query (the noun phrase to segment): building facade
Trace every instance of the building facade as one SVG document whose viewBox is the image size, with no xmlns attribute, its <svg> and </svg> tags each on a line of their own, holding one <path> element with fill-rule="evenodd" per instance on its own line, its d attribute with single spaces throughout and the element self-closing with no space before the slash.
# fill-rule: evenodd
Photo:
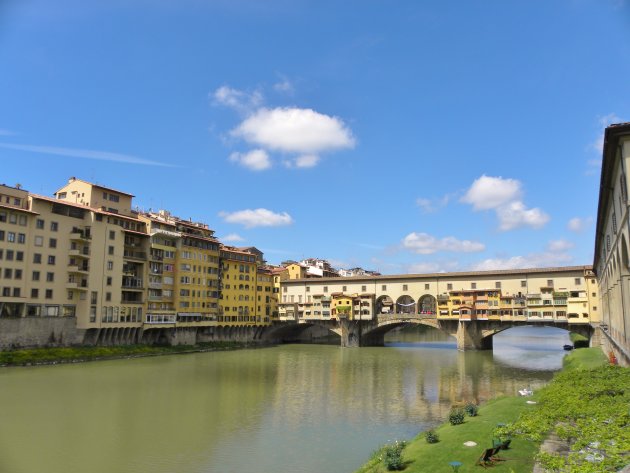
<svg viewBox="0 0 630 473">
<path fill-rule="evenodd" d="M 630 227 L 628 193 L 628 168 L 630 164 L 630 122 L 610 126 L 605 130 L 598 210 L 595 237 L 594 266 L 600 289 L 602 313 L 601 325 L 605 349 L 613 361 L 617 360 L 626 365 L 630 365 L 630 263 L 628 242 L 630 242 Z"/>
</svg>

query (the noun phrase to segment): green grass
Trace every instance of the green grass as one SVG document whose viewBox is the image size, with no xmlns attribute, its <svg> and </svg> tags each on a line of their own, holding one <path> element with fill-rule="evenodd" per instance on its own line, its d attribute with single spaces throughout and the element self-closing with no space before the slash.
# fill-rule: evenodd
<svg viewBox="0 0 630 473">
<path fill-rule="evenodd" d="M 167 346 L 133 345 L 104 347 L 100 346 L 25 349 L 0 352 L 0 366 L 18 366 L 23 365 L 60 363 L 78 361 L 87 361 L 128 357 L 152 356 L 164 354 L 173 354 L 190 352 L 231 349 L 245 347 L 244 343 L 230 342 L 208 342 L 192 346 L 185 345 Z"/>
<path fill-rule="evenodd" d="M 604 366 L 608 361 L 606 356 L 600 347 L 594 347 L 592 348 L 584 348 L 573 350 L 564 358 L 563 363 L 564 370 L 588 370 Z"/>
<path fill-rule="evenodd" d="M 582 335 L 575 333 L 571 332 L 569 335 L 570 339 L 572 343 L 579 342 L 588 342 L 589 340 L 588 338 Z"/>
<path fill-rule="evenodd" d="M 430 472 L 435 473 L 448 473 L 453 471 L 448 462 L 459 460 L 462 464 L 459 473 L 484 471 L 481 466 L 477 466 L 477 462 L 484 450 L 492 446 L 493 432 L 497 424 L 515 421 L 521 412 L 534 408 L 525 401 L 533 398 L 502 397 L 489 402 L 480 408 L 477 417 L 465 417 L 465 423 L 453 426 L 447 423 L 435 429 L 441 441 L 435 444 L 427 444 L 423 432 L 410 442 L 403 452 L 403 459 L 406 465 L 405 472 L 410 473 Z M 538 449 L 538 443 L 524 439 L 514 439 L 509 450 L 501 452 L 500 457 L 507 459 L 492 467 L 493 472 L 531 473 L 534 462 L 533 458 Z M 380 451 L 376 451 L 368 462 L 356 473 L 386 473 L 386 468 L 378 459 Z M 478 446 L 470 447 L 462 445 L 467 441 L 475 441 Z"/>
</svg>

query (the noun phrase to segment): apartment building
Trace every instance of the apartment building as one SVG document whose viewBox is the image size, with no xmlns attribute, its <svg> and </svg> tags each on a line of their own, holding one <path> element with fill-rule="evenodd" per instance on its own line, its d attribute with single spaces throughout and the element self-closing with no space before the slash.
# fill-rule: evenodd
<svg viewBox="0 0 630 473">
<path fill-rule="evenodd" d="M 630 365 L 630 260 L 629 255 L 630 227 L 628 189 L 630 158 L 630 123 L 621 123 L 607 127 L 604 134 L 604 143 L 597 218 L 593 267 L 597 275 L 601 296 L 602 315 L 601 323 L 606 351 L 625 365 Z"/>
<path fill-rule="evenodd" d="M 219 322 L 225 322 L 237 325 L 253 325 L 257 323 L 260 316 L 256 314 L 256 291 L 257 269 L 257 258 L 255 254 L 231 246 L 221 245 L 220 252 L 221 268 L 220 272 L 221 282 L 221 295 L 220 299 Z"/>
</svg>

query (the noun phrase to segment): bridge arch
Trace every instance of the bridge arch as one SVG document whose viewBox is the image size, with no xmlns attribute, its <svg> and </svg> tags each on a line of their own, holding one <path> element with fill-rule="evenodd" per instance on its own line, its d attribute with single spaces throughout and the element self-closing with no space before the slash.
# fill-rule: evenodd
<svg viewBox="0 0 630 473">
<path fill-rule="evenodd" d="M 397 299 L 396 303 L 395 312 L 398 314 L 416 314 L 416 305 L 415 300 L 411 296 L 407 295 L 402 295 Z"/>
<path fill-rule="evenodd" d="M 429 315 L 435 315 L 437 308 L 437 301 L 434 296 L 429 294 L 425 294 L 419 298 L 418 303 L 418 314 Z"/>
<path fill-rule="evenodd" d="M 535 325 L 527 324 L 504 324 L 500 326 L 496 326 L 495 324 L 489 323 L 486 327 L 480 330 L 480 348 L 485 349 L 491 349 L 493 346 L 493 339 L 496 335 L 514 328 L 525 327 L 533 327 Z M 548 327 L 557 329 L 569 333 L 575 333 L 586 337 L 589 341 L 593 333 L 593 328 L 588 324 L 576 324 L 560 327 L 551 321 L 549 322 L 536 322 L 535 327 Z"/>
</svg>

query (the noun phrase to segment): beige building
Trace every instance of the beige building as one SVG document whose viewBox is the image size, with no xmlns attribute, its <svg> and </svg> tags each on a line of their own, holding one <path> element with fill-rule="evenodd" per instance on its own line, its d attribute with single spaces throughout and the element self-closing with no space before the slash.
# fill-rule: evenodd
<svg viewBox="0 0 630 473">
<path fill-rule="evenodd" d="M 597 275 L 601 297 L 602 316 L 601 325 L 606 353 L 613 358 L 626 365 L 630 364 L 630 260 L 629 256 L 630 228 L 628 193 L 628 168 L 630 164 L 630 123 L 624 123 L 609 126 L 605 131 L 596 231 L 595 236 L 594 269 Z"/>
<path fill-rule="evenodd" d="M 507 320 L 546 321 L 570 324 L 586 324 L 599 321 L 598 297 L 596 281 L 590 266 L 573 267 L 411 275 L 366 276 L 362 277 L 285 280 L 282 285 L 280 308 L 281 319 L 287 320 L 307 318 L 308 304 L 312 304 L 309 319 L 332 320 L 338 315 L 335 304 L 336 298 L 341 298 L 344 306 L 351 305 L 353 309 L 348 313 L 354 315 L 355 297 L 363 298 L 358 305 L 362 305 L 361 318 L 365 320 L 379 315 L 412 314 L 447 319 L 472 320 Z"/>
</svg>

